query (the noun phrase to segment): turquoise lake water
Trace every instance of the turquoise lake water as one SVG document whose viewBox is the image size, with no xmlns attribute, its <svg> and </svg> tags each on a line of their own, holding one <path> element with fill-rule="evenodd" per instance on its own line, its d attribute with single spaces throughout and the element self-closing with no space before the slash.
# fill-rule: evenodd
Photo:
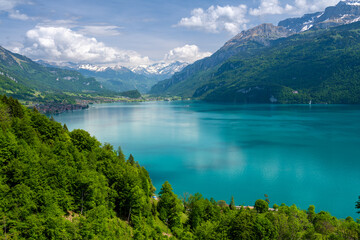
<svg viewBox="0 0 360 240">
<path fill-rule="evenodd" d="M 317 212 L 321 210 L 329 211 L 332 215 L 342 218 L 349 216 L 356 218 L 360 217 L 355 208 L 355 202 L 360 194 L 360 106 L 331 105 L 220 105 L 192 102 L 148 102 L 146 103 L 126 104 L 118 103 L 94 105 L 89 110 L 70 112 L 55 116 L 56 121 L 67 124 L 69 130 L 79 128 L 87 130 L 101 142 L 107 142 L 121 147 L 126 155 L 132 153 L 136 160 L 148 170 L 155 187 L 160 190 L 162 183 L 168 180 L 178 195 L 200 192 L 206 197 L 229 202 L 233 194 L 237 205 L 253 205 L 257 199 L 264 198 L 264 194 L 268 194 L 272 205 L 284 203 L 288 205 L 295 204 L 302 209 L 307 209 L 309 205 L 315 205 Z"/>
</svg>

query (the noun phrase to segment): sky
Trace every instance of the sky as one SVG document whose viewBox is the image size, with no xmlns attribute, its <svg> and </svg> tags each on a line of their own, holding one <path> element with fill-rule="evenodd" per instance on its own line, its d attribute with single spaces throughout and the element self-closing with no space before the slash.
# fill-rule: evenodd
<svg viewBox="0 0 360 240">
<path fill-rule="evenodd" d="M 0 0 L 0 45 L 14 52 L 25 55 L 35 60 L 41 59 L 51 62 L 72 62 L 82 64 L 86 63 L 100 65 L 115 65 L 130 66 L 147 65 L 157 62 L 163 62 L 182 61 L 190 63 L 210 55 L 220 48 L 224 43 L 240 32 L 253 27 L 262 23 L 272 23 L 276 25 L 281 20 L 291 17 L 298 17 L 306 13 L 310 13 L 324 10 L 328 6 L 336 5 L 340 0 L 101 0 Z"/>
</svg>

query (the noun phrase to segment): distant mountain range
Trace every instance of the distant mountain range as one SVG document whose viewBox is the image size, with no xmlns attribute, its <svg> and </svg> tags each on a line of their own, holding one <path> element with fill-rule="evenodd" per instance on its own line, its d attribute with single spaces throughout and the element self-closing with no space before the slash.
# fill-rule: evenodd
<svg viewBox="0 0 360 240">
<path fill-rule="evenodd" d="M 326 8 L 325 11 L 312 14 L 307 14 L 300 18 L 288 19 L 280 22 L 278 27 L 271 24 L 263 24 L 238 34 L 211 56 L 189 65 L 169 79 L 161 81 L 152 88 L 150 93 L 156 95 L 173 95 L 222 102 L 251 103 L 312 103 L 360 103 L 360 22 L 360 1 L 347 0 L 339 2 L 336 6 Z"/>
<path fill-rule="evenodd" d="M 160 81 L 171 77 L 174 73 L 182 70 L 189 63 L 179 62 L 166 63 L 162 62 L 149 65 L 142 65 L 135 67 L 129 68 L 122 66 L 100 66 L 89 64 L 83 64 L 79 65 L 71 62 L 65 63 L 51 63 L 40 60 L 38 62 L 45 66 L 57 67 L 75 70 L 79 72 L 85 76 L 92 77 L 101 82 L 104 88 L 120 92 L 138 89 L 142 93 L 147 93 L 153 85 Z"/>
</svg>

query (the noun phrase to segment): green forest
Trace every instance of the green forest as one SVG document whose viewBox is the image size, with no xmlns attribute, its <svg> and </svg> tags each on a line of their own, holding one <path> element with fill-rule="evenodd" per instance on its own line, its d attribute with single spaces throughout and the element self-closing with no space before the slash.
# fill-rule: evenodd
<svg viewBox="0 0 360 240">
<path fill-rule="evenodd" d="M 294 205 L 290 206 L 273 204 L 269 209 L 269 198 L 256 200 L 253 208 L 236 207 L 234 197 L 227 201 L 204 198 L 200 193 L 178 196 L 174 192 L 169 182 L 165 182 L 158 192 L 154 187 L 148 172 L 136 162 L 132 155 L 125 157 L 120 147 L 116 149 L 108 143 L 103 144 L 84 130 L 76 129 L 70 132 L 67 127 L 40 113 L 35 109 L 27 109 L 16 100 L 5 96 L 0 96 L 0 239 L 360 239 L 360 220 L 355 221 L 353 218 L 339 219 L 324 211 L 316 212 L 314 205 L 305 210 L 301 210 Z M 360 197 L 356 203 L 354 198 L 354 212 L 360 209 Z M 153 196 L 157 191 L 158 197 Z"/>
</svg>

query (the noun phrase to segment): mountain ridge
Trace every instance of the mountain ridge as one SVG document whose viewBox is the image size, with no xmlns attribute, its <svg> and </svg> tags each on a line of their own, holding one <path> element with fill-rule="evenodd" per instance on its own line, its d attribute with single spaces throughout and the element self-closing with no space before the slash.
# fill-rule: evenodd
<svg viewBox="0 0 360 240">
<path fill-rule="evenodd" d="M 303 32 L 312 28 L 325 28 L 348 24 L 355 22 L 360 21 L 360 1 L 356 0 L 342 0 L 337 5 L 328 7 L 323 11 L 307 14 L 301 17 L 297 18 L 291 18 L 280 21 L 278 25 L 286 28 L 295 33 Z"/>
<path fill-rule="evenodd" d="M 185 67 L 182 71 L 175 73 L 173 77 L 169 79 L 160 82 L 151 88 L 150 94 L 160 94 L 170 88 L 171 86 L 183 81 L 193 76 L 196 72 L 205 71 L 215 66 L 236 55 L 241 53 L 245 55 L 248 54 L 252 54 L 250 50 L 259 49 L 270 44 L 270 41 L 276 39 L 291 35 L 291 32 L 282 27 L 275 26 L 272 24 L 262 24 L 249 30 L 243 31 L 228 41 L 217 51 L 212 55 L 203 59 L 199 60 L 192 64 Z"/>
</svg>

